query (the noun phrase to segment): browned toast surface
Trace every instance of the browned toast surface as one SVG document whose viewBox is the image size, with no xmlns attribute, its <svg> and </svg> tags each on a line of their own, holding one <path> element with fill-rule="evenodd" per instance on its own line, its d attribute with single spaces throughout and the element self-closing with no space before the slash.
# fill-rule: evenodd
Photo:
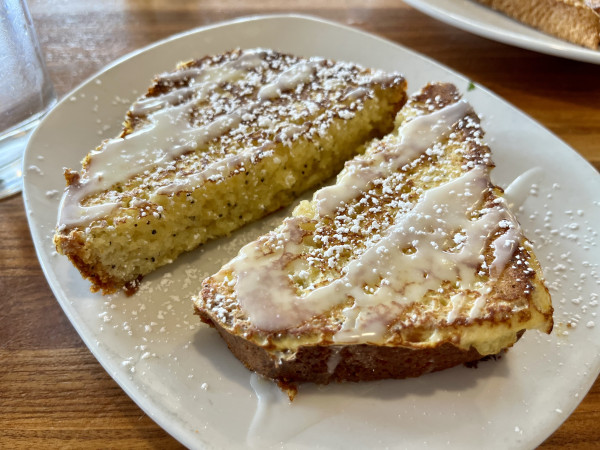
<svg viewBox="0 0 600 450">
<path fill-rule="evenodd" d="M 410 98 L 396 119 L 396 130 L 371 144 L 363 155 L 355 157 L 338 176 L 337 183 L 317 191 L 311 202 L 304 202 L 278 228 L 243 248 L 239 255 L 203 283 L 202 291 L 194 300 L 197 313 L 203 321 L 215 326 L 231 350 L 248 368 L 285 384 L 296 381 L 352 381 L 416 376 L 497 353 L 513 345 L 526 329 L 536 328 L 549 333 L 552 327 L 552 308 L 539 265 L 517 221 L 502 198 L 502 191 L 491 183 L 489 173 L 493 165 L 489 148 L 482 141 L 483 134 L 477 116 L 451 84 L 431 84 Z"/>
</svg>

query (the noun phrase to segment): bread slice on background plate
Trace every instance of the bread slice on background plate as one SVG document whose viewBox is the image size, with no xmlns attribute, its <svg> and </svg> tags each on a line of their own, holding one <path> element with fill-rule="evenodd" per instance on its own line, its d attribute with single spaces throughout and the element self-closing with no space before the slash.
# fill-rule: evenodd
<svg viewBox="0 0 600 450">
<path fill-rule="evenodd" d="M 66 170 L 67 187 L 61 203 L 54 242 L 59 253 L 67 255 L 83 276 L 91 281 L 93 292 L 100 289 L 106 294 L 124 288 L 131 294 L 143 276 L 212 238 L 223 236 L 245 224 L 289 204 L 304 190 L 313 187 L 339 172 L 346 161 L 363 149 L 366 141 L 392 130 L 394 116 L 406 100 L 406 82 L 400 74 L 389 74 L 348 63 L 288 55 L 265 49 L 234 50 L 234 51 L 181 64 L 176 70 L 157 77 L 145 96 L 136 101 L 128 112 L 124 129 L 119 137 L 105 141 L 85 157 L 81 172 Z"/>
<path fill-rule="evenodd" d="M 570 42 L 595 50 L 599 49 L 600 41 L 600 0 L 476 0 L 526 24 Z"/>
<path fill-rule="evenodd" d="M 297 382 L 354 381 L 413 377 L 494 355 L 513 345 L 528 328 L 550 333 L 553 325 L 551 300 L 543 281 L 540 266 L 516 219 L 502 197 L 502 190 L 491 183 L 489 175 L 493 165 L 489 148 L 482 141 L 483 134 L 478 117 L 452 84 L 430 84 L 411 97 L 397 116 L 395 130 L 380 140 L 374 140 L 363 154 L 346 163 L 335 184 L 318 190 L 311 201 L 302 202 L 286 220 L 276 229 L 242 248 L 237 256 L 204 282 L 200 294 L 193 298 L 195 309 L 201 320 L 216 328 L 235 356 L 249 369 L 278 382 L 294 398 Z"/>
</svg>

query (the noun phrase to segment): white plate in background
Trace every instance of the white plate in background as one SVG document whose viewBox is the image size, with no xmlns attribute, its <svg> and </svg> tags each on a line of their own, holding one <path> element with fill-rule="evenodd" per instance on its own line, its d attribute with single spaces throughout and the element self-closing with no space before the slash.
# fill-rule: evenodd
<svg viewBox="0 0 600 450">
<path fill-rule="evenodd" d="M 486 6 L 479 4 L 473 0 L 404 0 L 408 4 L 434 18 L 453 26 L 483 37 L 511 45 L 547 54 L 590 63 L 600 64 L 600 50 L 593 50 L 576 45 L 543 32 L 524 24 Z"/>
<path fill-rule="evenodd" d="M 25 155 L 24 196 L 31 231 L 40 262 L 54 294 L 78 333 L 106 370 L 148 415 L 186 446 L 194 448 L 382 448 L 531 448 L 542 442 L 567 418 L 585 395 L 600 371 L 600 320 L 596 315 L 600 260 L 595 229 L 600 221 L 600 176 L 581 156 L 536 122 L 479 85 L 470 90 L 468 80 L 433 61 L 393 43 L 347 27 L 309 17 L 280 15 L 250 18 L 192 30 L 126 56 L 75 89 L 46 117 L 31 139 Z M 531 331 L 500 360 L 481 363 L 477 370 L 459 367 L 415 379 L 325 386 L 303 385 L 291 406 L 273 384 L 258 381 L 231 355 L 214 330 L 200 324 L 187 297 L 197 292 L 202 278 L 214 272 L 246 242 L 273 227 L 286 214 L 286 210 L 247 227 L 230 237 L 207 245 L 146 277 L 138 293 L 128 299 L 122 293 L 105 297 L 89 293 L 89 285 L 63 256 L 57 255 L 51 243 L 63 181 L 63 167 L 79 168 L 82 157 L 103 139 L 117 135 L 130 102 L 145 91 L 153 75 L 173 68 L 178 61 L 225 51 L 238 46 L 248 48 L 261 46 L 308 56 L 317 55 L 405 73 L 411 93 L 430 81 L 454 81 L 482 117 L 497 167 L 492 176 L 503 187 L 529 167 L 539 166 L 545 177 L 518 215 L 527 234 L 534 242 L 554 298 L 556 327 L 551 337 Z"/>
</svg>

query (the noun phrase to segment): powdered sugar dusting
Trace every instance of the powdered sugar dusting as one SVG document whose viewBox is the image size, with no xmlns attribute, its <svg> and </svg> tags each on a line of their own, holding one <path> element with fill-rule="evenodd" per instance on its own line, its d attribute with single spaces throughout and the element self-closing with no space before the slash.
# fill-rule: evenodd
<svg viewBox="0 0 600 450">
<path fill-rule="evenodd" d="M 542 202 L 542 210 L 534 210 L 529 213 L 528 221 L 538 223 L 531 234 L 543 265 L 549 291 L 553 296 L 553 302 L 556 310 L 557 334 L 566 336 L 581 324 L 593 329 L 598 313 L 598 292 L 600 292 L 600 273 L 597 263 L 592 263 L 592 254 L 598 251 L 598 237 L 597 224 L 589 222 L 584 210 L 570 208 L 566 205 L 553 209 L 548 202 Z M 573 258 L 573 246 L 590 255 L 590 259 L 577 260 Z M 546 198 L 561 189 L 560 184 L 554 183 L 544 190 Z M 590 207 L 598 209 L 598 205 L 594 204 Z"/>
</svg>

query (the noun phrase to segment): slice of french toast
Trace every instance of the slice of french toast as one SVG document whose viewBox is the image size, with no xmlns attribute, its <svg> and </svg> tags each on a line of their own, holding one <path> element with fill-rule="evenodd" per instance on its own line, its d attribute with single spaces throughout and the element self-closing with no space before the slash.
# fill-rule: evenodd
<svg viewBox="0 0 600 450">
<path fill-rule="evenodd" d="M 86 278 L 92 282 L 92 289 L 110 293 L 123 287 L 131 292 L 143 276 L 212 238 L 222 236 L 293 201 L 299 193 L 320 183 L 338 173 L 345 161 L 364 149 L 365 142 L 392 129 L 394 116 L 406 100 L 406 82 L 402 76 L 364 68 L 353 64 L 317 58 L 303 58 L 264 49 L 234 51 L 181 64 L 175 71 L 158 76 L 146 95 L 136 101 L 128 111 L 124 130 L 118 138 L 105 141 L 85 157 L 82 172 L 66 171 L 67 187 L 61 203 L 54 242 L 59 253 L 66 255 Z"/>
<path fill-rule="evenodd" d="M 204 282 L 201 293 L 192 299 L 200 319 L 216 328 L 235 356 L 251 370 L 278 381 L 283 387 L 301 381 L 322 383 L 411 377 L 491 356 L 513 345 L 526 329 L 537 329 L 550 333 L 553 325 L 551 300 L 537 260 L 516 219 L 502 197 L 502 190 L 491 183 L 489 175 L 493 165 L 489 148 L 483 142 L 479 118 L 451 84 L 430 84 L 410 98 L 396 118 L 396 129 L 382 139 L 371 142 L 365 153 L 346 163 L 335 184 L 318 190 L 311 201 L 302 202 L 278 228 L 242 248 L 237 256 Z"/>
<path fill-rule="evenodd" d="M 597 50 L 600 44 L 600 0 L 476 0 L 515 19 L 542 31 L 578 45 Z"/>
</svg>

